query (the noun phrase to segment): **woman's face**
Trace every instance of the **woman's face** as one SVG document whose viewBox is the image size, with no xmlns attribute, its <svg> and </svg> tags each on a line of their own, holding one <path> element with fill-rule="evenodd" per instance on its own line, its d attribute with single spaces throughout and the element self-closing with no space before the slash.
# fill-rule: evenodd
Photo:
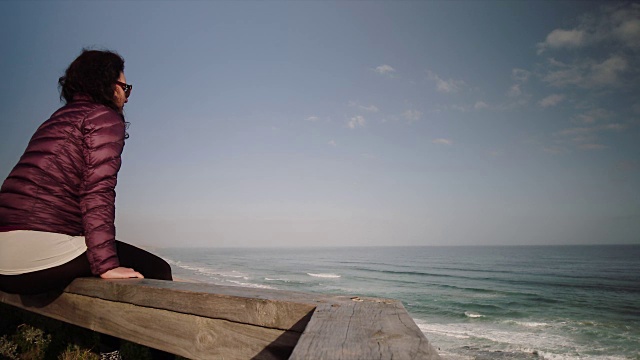
<svg viewBox="0 0 640 360">
<path fill-rule="evenodd" d="M 128 102 L 125 92 L 122 88 L 122 87 L 116 84 L 114 87 L 115 88 L 114 101 L 116 105 L 120 110 L 122 112 L 123 110 L 124 104 Z M 123 82 L 121 83 L 126 83 L 126 78 L 123 72 L 121 72 L 118 81 Z"/>
</svg>

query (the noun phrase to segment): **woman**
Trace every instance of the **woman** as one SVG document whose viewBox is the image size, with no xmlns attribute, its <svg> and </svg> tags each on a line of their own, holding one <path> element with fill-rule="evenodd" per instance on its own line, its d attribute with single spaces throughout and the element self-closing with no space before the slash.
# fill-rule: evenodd
<svg viewBox="0 0 640 360">
<path fill-rule="evenodd" d="M 105 279 L 144 278 L 172 280 L 171 268 L 164 260 L 143 250 L 115 239 L 115 188 L 126 134 L 123 108 L 131 92 L 132 86 L 126 83 L 123 57 L 111 51 L 83 50 L 80 56 L 73 61 L 59 81 L 60 97 L 67 103 L 38 128 L 20 159 L 0 188 L 0 290 L 11 293 L 30 294 L 62 289 L 77 277 L 98 276 Z M 101 347 L 102 359 L 119 359 L 114 338 L 104 336 Z"/>
</svg>

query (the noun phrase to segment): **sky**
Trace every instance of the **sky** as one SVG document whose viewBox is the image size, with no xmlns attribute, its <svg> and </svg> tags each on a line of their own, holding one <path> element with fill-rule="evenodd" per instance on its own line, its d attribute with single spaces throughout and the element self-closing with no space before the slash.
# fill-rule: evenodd
<svg viewBox="0 0 640 360">
<path fill-rule="evenodd" d="M 35 129 L 61 105 L 56 81 L 83 48 L 115 50 L 125 58 L 125 75 L 134 88 L 124 112 L 130 125 L 116 190 L 117 238 L 137 245 L 221 247 L 340 246 L 640 244 L 640 4 L 636 2 L 524 1 L 236 1 L 96 1 L 86 2 L 0 1 L 0 177 L 4 179 L 19 159 Z"/>
</svg>

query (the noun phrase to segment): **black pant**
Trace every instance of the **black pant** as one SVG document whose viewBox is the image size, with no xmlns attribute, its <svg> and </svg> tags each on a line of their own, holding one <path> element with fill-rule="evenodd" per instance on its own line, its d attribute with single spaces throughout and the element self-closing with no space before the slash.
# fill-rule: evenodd
<svg viewBox="0 0 640 360">
<path fill-rule="evenodd" d="M 11 293 L 24 294 L 33 294 L 63 289 L 77 277 L 93 277 L 86 254 L 83 254 L 64 264 L 48 269 L 17 275 L 0 275 L 0 290 Z M 141 273 L 145 278 L 165 280 L 172 280 L 171 268 L 169 264 L 158 256 L 123 242 L 116 241 L 116 247 L 121 266 L 131 268 Z"/>
<path fill-rule="evenodd" d="M 18 275 L 0 275 L 0 290 L 11 293 L 22 294 L 34 294 L 63 289 L 78 277 L 93 277 L 86 254 L 84 253 L 74 259 L 64 264 L 51 268 Z M 169 264 L 158 256 L 123 242 L 116 241 L 116 245 L 120 266 L 131 268 L 139 272 L 146 278 L 164 280 L 172 280 L 171 268 Z M 119 339 L 106 335 L 101 335 L 101 352 L 110 352 L 119 349 Z M 157 359 L 171 358 L 171 355 L 152 349 L 152 358 Z"/>
</svg>

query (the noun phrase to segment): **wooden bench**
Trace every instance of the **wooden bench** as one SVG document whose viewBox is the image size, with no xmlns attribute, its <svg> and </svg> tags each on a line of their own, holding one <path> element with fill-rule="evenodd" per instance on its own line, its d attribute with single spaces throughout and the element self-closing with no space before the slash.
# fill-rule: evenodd
<svg viewBox="0 0 640 360">
<path fill-rule="evenodd" d="M 333 296 L 294 292 L 143 279 L 103 280 L 92 278 L 79 278 L 69 285 L 62 294 L 46 294 L 34 296 L 22 296 L 0 292 L 0 301 L 13 306 L 69 323 L 192 359 L 329 359 L 441 359 L 399 301 L 386 299 Z"/>
</svg>

